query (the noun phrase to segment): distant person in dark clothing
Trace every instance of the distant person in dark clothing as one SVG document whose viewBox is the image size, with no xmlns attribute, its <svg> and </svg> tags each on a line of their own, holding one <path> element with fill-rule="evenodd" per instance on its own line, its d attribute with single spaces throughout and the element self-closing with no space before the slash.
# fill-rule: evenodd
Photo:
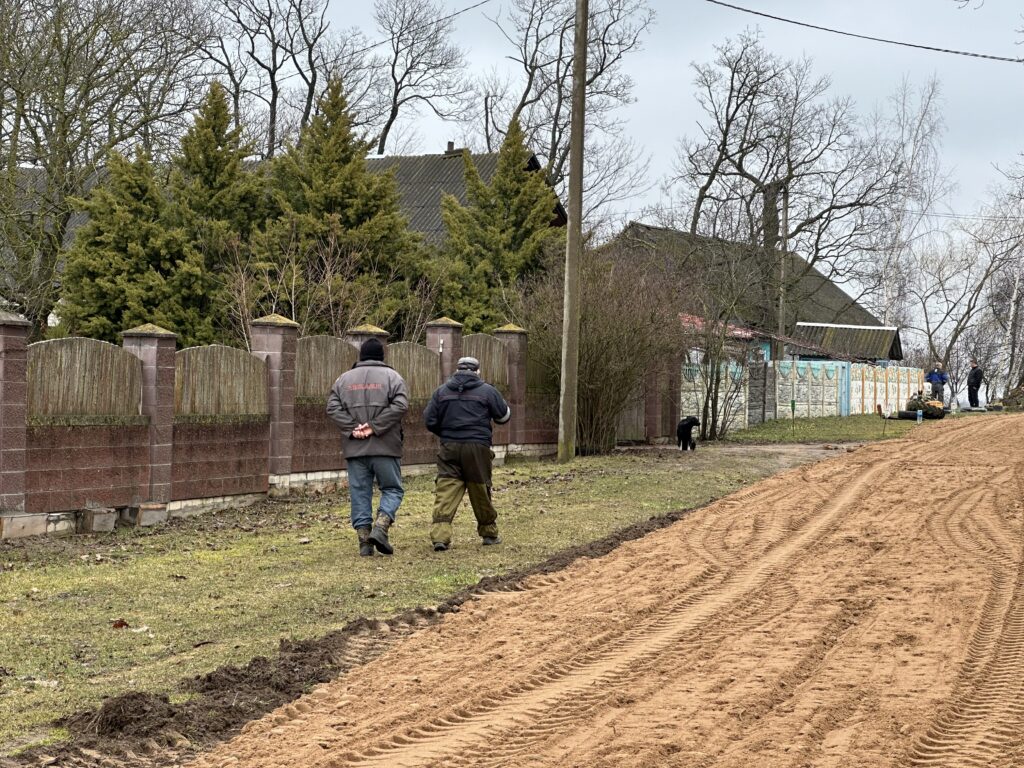
<svg viewBox="0 0 1024 768">
<path fill-rule="evenodd" d="M 979 367 L 976 359 L 971 359 L 971 369 L 967 381 L 969 403 L 971 408 L 979 408 L 979 390 L 984 378 L 983 370 Z"/>
<path fill-rule="evenodd" d="M 451 545 L 453 518 L 467 490 L 477 523 L 477 530 L 485 546 L 500 543 L 496 522 L 497 516 L 491 496 L 492 460 L 492 423 L 505 424 L 511 417 L 510 408 L 498 390 L 482 380 L 479 374 L 479 362 L 470 356 L 458 360 L 456 373 L 434 393 L 424 413 L 424 421 L 428 430 L 439 436 L 441 443 L 438 455 L 433 516 L 430 534 L 434 551 L 446 551 Z"/>
<path fill-rule="evenodd" d="M 933 398 L 944 402 L 944 388 L 949 380 L 948 374 L 943 369 L 942 363 L 936 363 L 932 370 L 926 375 L 925 379 L 931 386 L 931 394 Z"/>
</svg>

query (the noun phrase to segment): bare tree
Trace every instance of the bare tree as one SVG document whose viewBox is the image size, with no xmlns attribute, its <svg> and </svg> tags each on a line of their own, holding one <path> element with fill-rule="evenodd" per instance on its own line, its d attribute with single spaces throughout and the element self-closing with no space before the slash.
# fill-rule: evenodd
<svg viewBox="0 0 1024 768">
<path fill-rule="evenodd" d="M 450 40 L 455 26 L 444 5 L 426 0 L 374 0 L 374 15 L 378 28 L 388 38 L 388 54 L 375 57 L 375 64 L 388 72 L 385 80 L 387 109 L 376 141 L 378 154 L 384 154 L 392 128 L 403 112 L 414 113 L 420 108 L 427 108 L 440 118 L 456 118 L 464 112 L 469 89 L 463 77 L 466 64 L 464 52 Z"/>
<path fill-rule="evenodd" d="M 516 74 L 510 78 L 492 72 L 475 84 L 475 105 L 470 118 L 471 133 L 478 137 L 487 151 L 494 151 L 500 144 L 507 126 L 517 117 L 524 130 L 528 146 L 540 157 L 550 184 L 561 189 L 567 175 L 574 8 L 573 0 L 513 0 L 505 17 L 492 19 L 512 48 L 509 58 L 516 66 Z M 623 67 L 627 55 L 640 49 L 642 39 L 655 17 L 646 0 L 592 0 L 590 5 L 587 92 L 587 155 L 585 159 L 584 199 L 588 202 L 585 217 L 589 222 L 600 209 L 634 194 L 645 184 L 647 160 L 628 137 L 618 108 L 632 102 L 633 82 Z"/>
<path fill-rule="evenodd" d="M 125 150 L 142 144 L 159 156 L 181 130 L 204 83 L 199 50 L 209 31 L 200 9 L 189 0 L 45 0 L 0 0 L 0 132 L 3 169 L 0 173 L 0 295 L 32 321 L 34 337 L 43 335 L 59 290 L 61 248 L 65 243 L 76 197 L 83 197 L 97 176 L 100 164 L 111 149 Z"/>
<path fill-rule="evenodd" d="M 604 453 L 614 448 L 619 415 L 634 402 L 636 393 L 642 391 L 650 374 L 661 371 L 668 361 L 678 359 L 682 334 L 673 295 L 677 282 L 672 279 L 672 264 L 619 242 L 589 252 L 583 262 L 581 278 L 581 324 L 578 444 L 582 453 Z M 544 272 L 525 293 L 524 319 L 530 329 L 531 358 L 555 381 L 560 371 L 563 271 L 552 267 Z"/>
<path fill-rule="evenodd" d="M 873 257 L 856 264 L 858 282 L 866 288 L 864 302 L 885 325 L 906 325 L 911 310 L 908 291 L 911 280 L 908 252 L 920 241 L 925 241 L 939 231 L 937 216 L 954 185 L 941 160 L 941 140 L 944 128 L 940 85 L 934 78 L 915 90 L 905 78 L 889 100 L 889 111 L 875 117 L 879 135 L 890 144 L 892 152 L 900 156 L 899 167 L 900 183 L 890 205 L 879 213 L 881 224 L 876 241 L 867 251 Z"/>
<path fill-rule="evenodd" d="M 705 114 L 698 137 L 681 143 L 674 182 L 691 208 L 690 232 L 716 235 L 722 232 L 745 232 L 742 241 L 758 246 L 766 263 L 773 265 L 772 278 L 767 280 L 762 326 L 785 336 L 795 319 L 793 309 L 804 297 L 792 295 L 811 268 L 840 283 L 857 276 L 856 263 L 870 248 L 884 227 L 884 212 L 891 208 L 902 183 L 900 154 L 874 127 L 859 120 L 849 99 L 829 97 L 830 79 L 814 76 L 810 59 L 786 60 L 765 51 L 757 36 L 746 34 L 719 47 L 714 64 L 695 66 L 699 102 Z M 789 254 L 799 253 L 803 262 L 794 261 Z"/>
<path fill-rule="evenodd" d="M 236 123 L 245 126 L 262 147 L 264 157 L 273 157 L 288 136 L 296 134 L 310 119 L 317 99 L 322 93 L 327 76 L 341 67 L 349 65 L 360 72 L 364 71 L 365 59 L 359 45 L 363 38 L 342 35 L 338 40 L 330 38 L 326 0 L 214 0 L 212 11 L 216 20 L 216 32 L 204 49 L 207 61 L 214 74 L 222 78 L 231 93 Z"/>
<path fill-rule="evenodd" d="M 989 288 L 994 277 L 1003 269 L 1022 242 L 1019 234 L 995 231 L 988 225 L 956 233 L 944 233 L 927 244 L 910 249 L 910 265 L 914 278 L 910 285 L 910 293 L 915 309 L 908 327 L 924 340 L 927 352 L 931 360 L 943 363 L 950 373 L 953 393 L 957 391 L 964 360 L 972 354 L 969 350 L 964 352 L 961 347 L 985 315 Z M 960 369 L 950 366 L 959 354 Z"/>
</svg>

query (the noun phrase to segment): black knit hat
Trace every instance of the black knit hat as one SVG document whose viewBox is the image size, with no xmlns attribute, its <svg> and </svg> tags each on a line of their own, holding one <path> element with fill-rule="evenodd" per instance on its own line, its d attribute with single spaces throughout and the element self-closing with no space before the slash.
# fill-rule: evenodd
<svg viewBox="0 0 1024 768">
<path fill-rule="evenodd" d="M 359 357 L 360 361 L 374 360 L 384 362 L 384 348 L 382 343 L 377 339 L 371 337 L 363 342 L 360 348 Z"/>
</svg>

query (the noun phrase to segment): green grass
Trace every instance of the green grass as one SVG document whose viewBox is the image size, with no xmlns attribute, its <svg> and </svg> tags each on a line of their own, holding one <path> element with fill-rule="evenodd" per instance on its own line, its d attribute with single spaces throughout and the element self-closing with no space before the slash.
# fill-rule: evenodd
<svg viewBox="0 0 1024 768">
<path fill-rule="evenodd" d="M 811 443 L 857 442 L 904 436 L 917 425 L 915 421 L 884 420 L 875 415 L 857 415 L 848 417 L 827 417 L 772 420 L 750 428 L 729 433 L 725 439 L 730 442 L 749 444 Z"/>
<path fill-rule="evenodd" d="M 358 558 L 344 496 L 297 502 L 268 502 L 251 508 L 177 521 L 155 530 L 118 529 L 114 534 L 1 543 L 0 553 L 0 755 L 63 736 L 54 718 L 97 705 L 103 697 L 134 689 L 182 695 L 178 682 L 186 677 L 274 652 L 280 639 L 318 637 L 358 616 L 384 617 L 417 605 L 432 605 L 481 578 L 537 564 L 561 549 L 595 540 L 629 524 L 673 510 L 700 505 L 800 461 L 763 449 L 717 451 L 711 447 L 694 454 L 654 451 L 579 460 L 568 468 L 546 463 L 523 464 L 495 471 L 495 497 L 504 545 L 482 549 L 466 501 L 457 516 L 454 549 L 440 556 L 430 551 L 427 535 L 432 499 L 430 477 L 412 478 L 392 538 L 397 550 L 394 558 Z M 111 624 L 122 618 L 130 627 L 116 630 Z"/>
</svg>

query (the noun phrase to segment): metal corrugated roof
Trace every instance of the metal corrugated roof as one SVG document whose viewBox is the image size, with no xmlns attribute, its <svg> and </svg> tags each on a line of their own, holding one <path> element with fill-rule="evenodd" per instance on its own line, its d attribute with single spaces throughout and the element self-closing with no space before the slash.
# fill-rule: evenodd
<svg viewBox="0 0 1024 768">
<path fill-rule="evenodd" d="M 827 351 L 833 358 L 852 360 L 903 360 L 901 340 L 898 328 L 889 326 L 870 326 L 801 322 L 797 322 L 792 337 L 798 343 L 805 342 L 812 346 Z"/>
<path fill-rule="evenodd" d="M 443 194 L 452 194 L 461 204 L 466 205 L 465 167 L 461 149 L 440 154 L 401 156 L 369 157 L 366 161 L 368 170 L 375 173 L 393 172 L 399 194 L 401 207 L 409 221 L 409 229 L 421 233 L 425 242 L 438 246 L 444 239 L 445 232 L 441 216 L 441 201 Z M 497 169 L 498 153 L 481 153 L 470 156 L 483 182 L 489 185 Z M 566 222 L 566 213 L 560 201 L 556 201 L 552 226 L 563 226 Z M 532 171 L 541 172 L 540 162 L 532 155 L 527 168 Z"/>
<path fill-rule="evenodd" d="M 463 206 L 466 202 L 465 168 L 461 151 L 434 155 L 370 157 L 366 159 L 367 169 L 375 173 L 393 172 L 399 193 L 401 207 L 409 221 L 409 229 L 422 234 L 425 241 L 432 244 L 439 244 L 444 238 L 445 232 L 441 217 L 441 201 L 443 193 L 454 195 Z M 497 166 L 497 153 L 473 154 L 472 159 L 484 183 L 490 183 Z"/>
<path fill-rule="evenodd" d="M 814 266 L 795 253 L 790 253 L 787 274 L 798 276 L 787 289 L 790 297 L 791 323 L 800 320 L 818 323 L 844 323 L 868 326 L 880 326 L 879 321 L 864 307 Z M 675 229 L 631 222 L 615 240 L 629 247 L 652 247 L 666 255 L 685 254 L 696 249 L 719 249 L 733 253 L 732 257 L 743 263 L 752 278 L 752 283 L 759 285 L 766 284 L 771 278 L 771 265 L 766 263 L 760 250 L 743 244 L 720 240 Z M 752 288 L 748 304 L 735 319 L 741 324 L 758 328 L 773 327 L 775 312 L 774 298 L 757 294 Z"/>
</svg>

